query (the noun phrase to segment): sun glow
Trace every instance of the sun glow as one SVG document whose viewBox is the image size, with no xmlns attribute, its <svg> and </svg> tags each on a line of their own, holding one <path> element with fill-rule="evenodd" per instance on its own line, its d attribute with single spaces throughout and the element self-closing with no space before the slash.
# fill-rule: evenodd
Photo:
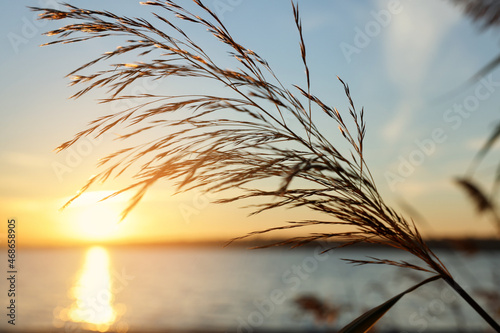
<svg viewBox="0 0 500 333">
<path fill-rule="evenodd" d="M 119 237 L 118 232 L 121 228 L 120 218 L 120 214 L 123 209 L 128 197 L 112 197 L 101 202 L 100 201 L 114 193 L 114 191 L 90 191 L 83 194 L 74 201 L 68 208 L 70 214 L 69 218 L 73 227 L 73 231 L 79 239 L 87 241 L 105 241 Z M 69 198 L 64 198 L 61 202 L 67 202 Z"/>
<path fill-rule="evenodd" d="M 111 238 L 117 231 L 119 227 L 119 214 L 113 209 L 97 202 L 96 204 L 83 207 L 81 212 L 78 216 L 76 220 L 79 235 L 92 240 L 102 240 Z"/>
</svg>

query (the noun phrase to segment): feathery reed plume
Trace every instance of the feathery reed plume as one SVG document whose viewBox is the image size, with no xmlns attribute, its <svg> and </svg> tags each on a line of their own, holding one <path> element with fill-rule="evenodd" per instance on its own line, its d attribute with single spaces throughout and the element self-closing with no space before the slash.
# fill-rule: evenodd
<svg viewBox="0 0 500 333">
<path fill-rule="evenodd" d="M 500 2 L 493 0 L 452 0 L 457 6 L 461 7 L 464 13 L 480 26 L 483 31 L 490 28 L 496 28 L 500 27 Z M 496 55 L 498 56 L 492 60 L 475 74 L 471 80 L 477 80 L 493 70 L 500 64 L 500 55 Z"/>
<path fill-rule="evenodd" d="M 484 191 L 473 180 L 466 178 L 456 178 L 455 183 L 468 195 L 470 199 L 476 207 L 477 212 L 480 214 L 484 213 L 489 212 L 494 223 L 500 232 L 500 216 L 498 216 L 497 209 L 496 205 L 492 198 L 487 196 Z"/>
<path fill-rule="evenodd" d="M 466 15 L 470 17 L 474 21 L 480 23 L 482 28 L 486 29 L 491 27 L 500 26 L 500 2 L 493 0 L 452 0 L 456 5 L 460 6 Z"/>
<path fill-rule="evenodd" d="M 500 25 L 500 2 L 493 0 L 449 0 L 462 9 L 463 13 L 473 21 L 478 24 L 479 28 L 484 31 L 484 30 L 498 28 Z M 438 100 L 445 100 L 470 87 L 470 85 L 477 82 L 500 65 L 500 54 L 498 54 L 485 65 L 481 68 L 462 84 L 437 99 Z"/>
<path fill-rule="evenodd" d="M 90 180 L 68 204 L 96 182 L 120 175 L 132 166 L 140 164 L 134 182 L 111 196 L 132 190 L 137 191 L 122 215 L 128 214 L 153 184 L 162 178 L 175 182 L 179 191 L 193 190 L 225 192 L 230 189 L 241 190 L 239 194 L 232 194 L 217 202 L 226 203 L 252 198 L 270 200 L 255 205 L 255 213 L 281 207 L 305 207 L 324 214 L 323 220 L 294 221 L 280 227 L 256 231 L 247 236 L 279 230 L 319 225 L 330 227 L 332 231 L 293 238 L 275 245 L 289 244 L 297 246 L 315 241 L 332 239 L 346 241 L 344 246 L 361 242 L 375 243 L 405 250 L 421 260 L 420 265 L 374 258 L 364 261 L 352 261 L 358 264 L 386 264 L 429 272 L 435 275 L 400 294 L 366 316 L 372 325 L 403 295 L 423 284 L 442 278 L 460 293 L 493 327 L 500 328 L 488 315 L 454 280 L 446 268 L 425 243 L 413 222 L 409 222 L 386 204 L 380 195 L 364 158 L 363 143 L 366 133 L 364 110 L 359 111 L 354 104 L 348 85 L 339 78 L 349 102 L 349 120 L 344 118 L 340 111 L 327 105 L 312 93 L 298 8 L 292 1 L 293 14 L 299 34 L 302 60 L 306 70 L 306 87 L 294 85 L 299 97 L 280 82 L 268 63 L 255 52 L 236 42 L 217 15 L 200 0 L 193 0 L 201 12 L 198 16 L 171 0 L 141 2 L 156 8 L 154 24 L 140 18 L 130 18 L 103 11 L 83 9 L 65 3 L 66 10 L 32 8 L 40 13 L 40 18 L 50 20 L 72 19 L 77 22 L 46 33 L 59 38 L 44 45 L 74 43 L 103 37 L 124 36 L 128 38 L 127 44 L 104 54 L 69 74 L 73 79 L 72 83 L 86 86 L 72 97 L 77 98 L 98 87 L 107 87 L 109 96 L 104 103 L 125 99 L 143 100 L 139 105 L 95 120 L 71 140 L 62 144 L 57 150 L 66 149 L 85 136 L 99 136 L 121 125 L 131 129 L 119 138 L 123 141 L 154 129 L 168 127 L 167 133 L 157 139 L 121 150 L 102 159 L 99 166 L 106 168 Z M 124 90 L 137 80 L 188 77 L 209 80 L 224 86 L 225 95 L 193 94 L 171 96 L 152 94 L 126 95 Z M 241 66 L 235 70 L 223 68 L 176 23 L 181 21 L 203 27 L 226 48 L 229 56 Z M 313 120 L 320 113 L 335 125 L 350 147 L 350 151 L 341 151 L 320 131 Z M 123 57 L 138 52 L 143 61 L 121 62 L 91 74 L 79 74 L 85 69 L 118 56 Z M 260 180 L 280 179 L 282 183 L 273 190 L 254 187 Z M 335 232 L 335 226 L 351 227 L 350 231 Z M 365 319 L 360 318 L 353 325 L 366 325 Z"/>
<path fill-rule="evenodd" d="M 469 196 L 476 205 L 478 212 L 482 212 L 487 210 L 491 212 L 494 222 L 497 227 L 500 232 L 500 220 L 493 203 L 500 184 L 500 164 L 498 165 L 491 192 L 488 196 L 472 181 L 472 177 L 479 164 L 485 157 L 488 152 L 500 137 L 500 126 L 498 123 L 488 139 L 474 157 L 468 169 L 464 178 L 457 179 L 456 182 Z M 482 30 L 497 28 L 500 26 L 500 2 L 489 0 L 451 0 L 463 10 L 464 14 L 471 18 L 474 22 L 478 24 Z M 477 81 L 487 74 L 493 71 L 500 63 L 500 54 L 480 69 L 465 85 Z"/>
<path fill-rule="evenodd" d="M 315 295 L 311 294 L 305 294 L 297 297 L 293 300 L 296 306 L 305 314 L 309 313 L 313 315 L 316 322 L 319 323 L 325 322 L 328 323 L 332 323 L 336 321 L 338 317 L 340 311 L 340 307 L 336 305 L 333 305 L 328 302 L 323 300 Z"/>
</svg>

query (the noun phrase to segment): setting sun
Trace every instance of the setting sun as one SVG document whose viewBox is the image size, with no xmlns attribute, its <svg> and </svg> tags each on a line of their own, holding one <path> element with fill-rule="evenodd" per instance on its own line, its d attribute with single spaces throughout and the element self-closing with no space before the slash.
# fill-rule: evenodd
<svg viewBox="0 0 500 333">
<path fill-rule="evenodd" d="M 82 237 L 89 238 L 96 240 L 101 240 L 106 239 L 113 235 L 119 228 L 119 213 L 111 208 L 97 203 L 96 205 L 87 207 L 85 209 L 79 216 L 76 222 L 76 226 L 81 233 Z"/>
<path fill-rule="evenodd" d="M 121 228 L 120 215 L 123 205 L 122 205 L 124 198 L 113 198 L 100 202 L 99 201 L 114 192 L 108 191 L 92 191 L 83 194 L 73 202 L 70 205 L 67 209 L 70 214 L 71 228 L 80 240 L 87 241 L 106 241 L 118 237 L 118 233 Z"/>
</svg>

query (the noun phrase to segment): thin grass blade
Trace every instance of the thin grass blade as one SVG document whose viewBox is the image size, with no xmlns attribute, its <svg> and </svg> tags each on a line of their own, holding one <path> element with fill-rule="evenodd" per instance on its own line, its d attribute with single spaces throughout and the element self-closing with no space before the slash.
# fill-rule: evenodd
<svg viewBox="0 0 500 333">
<path fill-rule="evenodd" d="M 496 128 L 494 130 L 490 135 L 488 139 L 477 153 L 474 158 L 468 171 L 468 176 L 472 175 L 472 174 L 479 164 L 480 162 L 498 139 L 500 138 L 500 124 L 497 124 Z"/>
</svg>

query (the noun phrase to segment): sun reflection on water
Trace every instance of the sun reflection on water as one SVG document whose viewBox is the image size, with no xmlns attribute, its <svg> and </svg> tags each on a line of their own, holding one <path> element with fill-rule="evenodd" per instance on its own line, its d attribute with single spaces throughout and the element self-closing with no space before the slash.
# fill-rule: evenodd
<svg viewBox="0 0 500 333">
<path fill-rule="evenodd" d="M 71 291 L 71 295 L 75 300 L 69 312 L 69 316 L 72 321 L 90 324 L 89 326 L 94 326 L 100 331 L 107 331 L 109 327 L 116 319 L 116 314 L 112 306 L 113 298 L 110 273 L 109 268 L 109 256 L 107 251 L 101 247 L 93 247 L 88 250 L 84 267 L 80 277 L 77 283 Z"/>
<path fill-rule="evenodd" d="M 86 330 L 105 332 L 116 322 L 120 314 L 120 309 L 114 303 L 114 298 L 111 274 L 109 264 L 109 255 L 107 250 L 103 247 L 95 246 L 87 250 L 84 264 L 76 282 L 70 290 L 69 295 L 72 300 L 71 307 L 61 310 L 57 316 L 61 321 L 70 322 L 81 325 Z"/>
</svg>

